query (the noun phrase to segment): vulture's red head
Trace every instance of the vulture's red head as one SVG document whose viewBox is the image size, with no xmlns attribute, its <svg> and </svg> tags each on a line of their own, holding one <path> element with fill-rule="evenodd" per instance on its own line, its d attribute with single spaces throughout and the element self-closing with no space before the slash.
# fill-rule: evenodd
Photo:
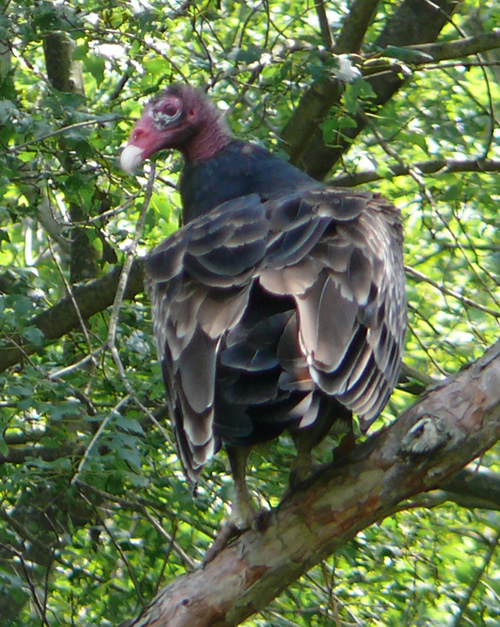
<svg viewBox="0 0 500 627">
<path fill-rule="evenodd" d="M 218 109 L 203 92 L 188 85 L 171 85 L 151 100 L 146 106 L 141 117 L 130 134 L 129 140 L 120 157 L 121 168 L 130 174 L 146 159 L 160 150 L 172 148 L 181 150 L 187 160 L 208 157 L 214 154 L 230 140 L 231 134 Z"/>
</svg>

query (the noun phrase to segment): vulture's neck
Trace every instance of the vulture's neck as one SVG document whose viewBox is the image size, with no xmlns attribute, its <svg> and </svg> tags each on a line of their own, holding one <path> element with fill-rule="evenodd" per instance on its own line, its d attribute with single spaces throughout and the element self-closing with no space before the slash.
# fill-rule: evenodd
<svg viewBox="0 0 500 627">
<path fill-rule="evenodd" d="M 194 137 L 181 149 L 186 163 L 202 159 L 207 159 L 212 157 L 222 150 L 232 139 L 231 132 L 222 118 L 208 120 L 202 125 Z"/>
<path fill-rule="evenodd" d="M 301 189 L 316 187 L 321 184 L 277 156 L 254 144 L 229 137 L 229 141 L 216 151 L 211 151 L 209 156 L 195 159 L 187 159 L 180 181 L 180 190 L 183 203 L 184 224 L 203 214 L 224 202 L 243 196 L 256 193 L 265 201 Z"/>
</svg>

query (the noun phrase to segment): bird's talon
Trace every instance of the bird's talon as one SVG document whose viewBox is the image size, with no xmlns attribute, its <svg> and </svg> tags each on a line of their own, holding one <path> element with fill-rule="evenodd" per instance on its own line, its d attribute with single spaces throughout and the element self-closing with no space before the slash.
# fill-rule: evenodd
<svg viewBox="0 0 500 627">
<path fill-rule="evenodd" d="M 203 560 L 203 565 L 205 565 L 216 557 L 233 539 L 238 537 L 243 533 L 250 528 L 251 525 L 244 521 L 240 521 L 238 522 L 230 518 L 219 530 L 214 541 L 206 553 Z"/>
</svg>

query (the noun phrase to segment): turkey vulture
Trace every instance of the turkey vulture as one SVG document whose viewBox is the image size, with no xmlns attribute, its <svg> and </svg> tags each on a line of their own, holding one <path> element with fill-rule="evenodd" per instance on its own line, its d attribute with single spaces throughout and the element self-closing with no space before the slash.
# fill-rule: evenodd
<svg viewBox="0 0 500 627">
<path fill-rule="evenodd" d="M 288 428 L 297 444 L 296 477 L 303 478 L 310 468 L 310 449 L 326 435 L 334 423 L 351 422 L 351 412 L 356 412 L 362 429 L 366 430 L 384 407 L 397 381 L 406 326 L 406 307 L 402 253 L 402 230 L 399 211 L 388 201 L 373 193 L 334 188 L 319 182 L 260 146 L 234 138 L 216 106 L 199 90 L 187 85 L 172 85 L 148 102 L 121 155 L 121 167 L 129 173 L 157 151 L 168 148 L 181 150 L 185 163 L 180 181 L 184 226 L 154 249 L 144 264 L 153 307 L 154 332 L 179 452 L 187 479 L 194 485 L 203 467 L 223 443 L 228 453 L 236 489 L 230 525 L 243 530 L 255 516 L 249 504 L 245 480 L 246 459 L 251 446 L 274 438 Z"/>
</svg>

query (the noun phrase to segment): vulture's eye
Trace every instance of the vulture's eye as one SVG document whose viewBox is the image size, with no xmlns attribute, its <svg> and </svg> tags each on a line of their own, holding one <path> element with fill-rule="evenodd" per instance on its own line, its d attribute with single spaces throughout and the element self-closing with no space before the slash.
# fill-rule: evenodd
<svg viewBox="0 0 500 627">
<path fill-rule="evenodd" d="M 153 118 L 156 123 L 162 125 L 166 125 L 178 119 L 182 113 L 182 109 L 180 103 L 167 101 L 159 104 L 153 109 Z"/>
<path fill-rule="evenodd" d="M 163 114 L 168 117 L 174 117 L 178 114 L 179 110 L 178 106 L 172 103 L 165 103 L 165 105 L 160 109 Z"/>
</svg>

